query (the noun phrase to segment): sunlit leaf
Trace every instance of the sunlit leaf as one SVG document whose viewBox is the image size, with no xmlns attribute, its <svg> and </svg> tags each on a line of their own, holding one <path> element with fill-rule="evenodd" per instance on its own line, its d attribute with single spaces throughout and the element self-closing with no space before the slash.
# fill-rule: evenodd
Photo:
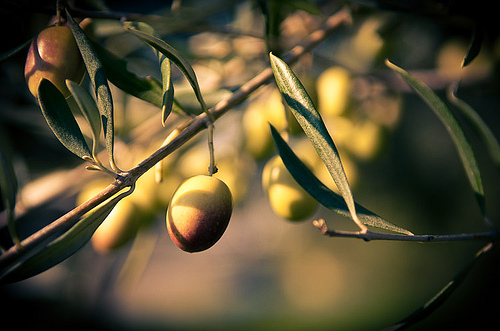
<svg viewBox="0 0 500 331">
<path fill-rule="evenodd" d="M 160 108 L 162 105 L 162 89 L 161 84 L 158 80 L 151 76 L 140 78 L 136 75 L 128 70 L 127 62 L 115 55 L 105 48 L 96 43 L 91 43 L 94 49 L 103 66 L 107 79 L 118 88 L 140 99 L 150 103 Z"/>
<path fill-rule="evenodd" d="M 195 72 L 188 61 L 174 48 L 161 39 L 155 36 L 139 30 L 130 22 L 126 22 L 124 26 L 126 30 L 135 35 L 145 42 L 153 47 L 172 61 L 177 66 L 187 79 L 192 87 L 198 101 L 204 111 L 208 110 L 202 95 Z"/>
<path fill-rule="evenodd" d="M 402 320 L 387 328 L 383 331 L 393 331 L 405 329 L 423 320 L 443 304 L 462 283 L 477 262 L 483 258 L 487 252 L 491 250 L 492 244 L 488 244 L 476 254 L 475 258 L 463 269 L 430 300 L 425 304 L 410 315 Z"/>
<path fill-rule="evenodd" d="M 275 79 L 278 87 L 285 100 L 301 127 L 312 143 L 321 159 L 326 166 L 346 203 L 353 218 L 356 220 L 356 212 L 354 200 L 338 151 L 320 115 L 303 86 L 291 69 L 285 62 L 272 54 L 270 54 L 271 63 Z"/>
<path fill-rule="evenodd" d="M 10 283 L 20 281 L 36 275 L 62 262 L 75 253 L 89 241 L 96 230 L 99 226 L 109 214 L 114 207 L 125 195 L 122 194 L 106 202 L 88 213 L 84 216 L 71 228 L 66 232 L 52 241 L 45 247 L 41 250 L 28 258 L 14 265 L 0 276 L 0 283 Z"/>
<path fill-rule="evenodd" d="M 57 87 L 52 84 L 49 80 L 43 79 L 40 83 L 38 93 L 41 110 L 50 128 L 58 139 L 66 148 L 79 157 L 90 156 L 92 155 L 81 131 L 64 97 Z"/>
<path fill-rule="evenodd" d="M 66 84 L 73 97 L 80 109 L 85 118 L 90 125 L 93 138 L 93 153 L 94 159 L 97 155 L 98 145 L 101 132 L 101 121 L 99 112 L 96 105 L 95 101 L 92 97 L 88 92 L 88 91 L 76 83 L 70 80 L 66 80 Z"/>
<path fill-rule="evenodd" d="M 105 137 L 105 141 L 110 163 L 113 169 L 117 170 L 114 160 L 114 129 L 113 106 L 111 93 L 105 73 L 101 62 L 84 32 L 71 16 L 67 10 L 66 12 L 68 22 L 84 61 L 96 95 L 96 101 L 100 114 Z"/>
<path fill-rule="evenodd" d="M 323 205 L 328 208 L 343 216 L 352 217 L 344 199 L 339 195 L 331 190 L 320 181 L 293 151 L 280 135 L 276 128 L 270 125 L 273 138 L 277 147 L 278 152 L 289 172 L 300 185 L 314 198 Z M 356 203 L 357 214 L 360 220 L 366 225 L 408 235 L 413 235 L 410 231 L 392 224 L 381 217 L 362 206 Z"/>
<path fill-rule="evenodd" d="M 484 212 L 484 194 L 482 181 L 478 164 L 472 148 L 465 135 L 464 131 L 446 104 L 425 84 L 401 68 L 386 60 L 386 65 L 392 70 L 401 76 L 406 83 L 415 90 L 415 91 L 428 105 L 435 113 L 442 122 L 450 135 L 457 149 L 463 165 L 468 179 L 482 209 Z"/>
</svg>

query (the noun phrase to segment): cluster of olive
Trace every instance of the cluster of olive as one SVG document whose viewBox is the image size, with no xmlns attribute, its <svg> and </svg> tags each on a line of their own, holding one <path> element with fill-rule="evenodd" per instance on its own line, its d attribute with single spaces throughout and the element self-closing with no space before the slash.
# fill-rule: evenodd
<svg viewBox="0 0 500 331">
<path fill-rule="evenodd" d="M 344 170 L 351 185 L 355 187 L 358 176 L 356 161 L 365 161 L 374 159 L 381 150 L 387 130 L 394 126 L 399 116 L 400 102 L 397 96 L 389 95 L 382 86 L 359 79 L 354 79 L 352 74 L 345 68 L 338 66 L 333 66 L 324 71 L 306 88 L 316 102 L 319 111 L 340 152 Z M 308 218 L 316 211 L 317 203 L 294 179 L 287 170 L 279 156 L 273 155 L 273 141 L 269 129 L 269 123 L 276 127 L 288 141 L 292 148 L 301 159 L 321 181 L 331 189 L 339 192 L 326 167 L 317 154 L 309 140 L 302 133 L 296 121 L 284 104 L 278 89 L 274 88 L 261 98 L 249 104 L 243 117 L 243 129 L 246 139 L 245 148 L 258 160 L 266 160 L 262 175 L 262 186 L 275 213 L 283 218 L 294 221 L 300 221 Z"/>
<path fill-rule="evenodd" d="M 94 234 L 91 240 L 94 248 L 99 252 L 109 252 L 123 246 L 136 236 L 137 232 L 152 222 L 156 210 L 161 206 L 164 211 L 167 204 L 166 227 L 172 241 L 184 251 L 196 252 L 208 249 L 218 241 L 227 228 L 232 213 L 233 199 L 230 189 L 222 180 L 213 176 L 195 175 L 188 178 L 169 176 L 158 184 L 154 178 L 154 171 L 150 170 L 137 180 L 133 192 L 118 203 Z M 43 30 L 33 39 L 28 52 L 25 68 L 25 77 L 30 91 L 36 99 L 40 83 L 44 78 L 50 81 L 68 98 L 72 97 L 66 86 L 66 79 L 81 83 L 85 74 L 85 65 L 71 30 L 68 26 L 56 25 Z M 109 180 L 96 179 L 82 189 L 77 199 L 77 203 L 81 203 L 93 196 L 109 184 Z"/>
<path fill-rule="evenodd" d="M 274 211 L 283 218 L 295 221 L 305 220 L 314 213 L 318 204 L 294 179 L 287 170 L 279 156 L 274 155 L 274 144 L 269 128 L 269 123 L 273 124 L 287 139 L 299 156 L 324 183 L 332 189 L 337 190 L 327 170 L 285 105 L 278 90 L 273 87 L 256 101 L 250 102 L 241 119 L 244 138 L 244 151 L 238 151 L 218 160 L 217 165 L 219 172 L 210 176 L 198 175 L 206 171 L 208 154 L 204 145 L 202 155 L 196 146 L 190 146 L 180 155 L 169 157 L 168 173 L 161 182 L 156 181 L 153 168 L 138 179 L 131 195 L 120 201 L 92 237 L 93 247 L 100 252 L 109 252 L 125 245 L 162 210 L 168 205 L 166 227 L 173 242 L 183 250 L 191 252 L 205 250 L 218 241 L 226 229 L 232 212 L 233 204 L 243 200 L 254 160 L 266 161 L 262 174 L 262 185 Z M 384 129 L 394 124 L 399 108 L 398 99 L 390 97 L 377 87 L 358 80 L 354 94 L 352 87 L 354 80 L 345 68 L 333 67 L 324 71 L 317 79 L 313 87 L 319 110 L 341 153 L 343 165 L 351 185 L 355 185 L 357 175 L 355 162 L 351 160 L 352 156 L 366 160 L 374 157 L 382 144 Z M 66 86 L 67 79 L 80 83 L 85 75 L 85 65 L 69 26 L 59 25 L 44 29 L 32 42 L 26 62 L 25 75 L 31 93 L 37 98 L 38 86 L 43 78 L 50 80 L 68 99 L 72 97 Z M 81 204 L 109 184 L 109 180 L 104 183 L 99 178 L 83 188 L 77 202 Z M 251 161 L 244 158 L 247 153 L 254 157 Z M 80 23 L 83 29 L 88 22 L 84 20 Z M 205 168 L 192 168 L 201 164 Z"/>
</svg>

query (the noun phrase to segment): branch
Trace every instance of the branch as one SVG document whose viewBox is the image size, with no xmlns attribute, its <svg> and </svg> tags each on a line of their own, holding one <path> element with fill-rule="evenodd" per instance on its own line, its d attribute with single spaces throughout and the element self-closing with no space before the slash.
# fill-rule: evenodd
<svg viewBox="0 0 500 331">
<path fill-rule="evenodd" d="M 85 202 L 22 241 L 19 245 L 14 245 L 0 256 L 0 270 L 22 257 L 32 248 L 44 243 L 54 236 L 70 229 L 83 215 L 123 189 L 134 184 L 136 180 L 156 164 L 180 147 L 200 132 L 207 128 L 212 121 L 205 112 L 187 121 L 187 126 L 168 144 L 159 149 L 135 167 L 128 171 L 119 174 L 115 181 L 94 197 Z M 304 42 L 291 49 L 282 59 L 289 64 L 296 62 L 300 57 L 308 52 L 324 40 L 335 30 L 342 25 L 351 22 L 351 11 L 347 8 L 343 8 L 331 16 L 315 31 L 310 34 Z M 271 81 L 273 74 L 271 67 L 267 67 L 259 74 L 242 86 L 230 96 L 207 111 L 215 121 L 232 108 L 246 100 L 255 90 Z"/>
<path fill-rule="evenodd" d="M 364 232 L 357 231 L 357 232 L 333 230 L 329 229 L 324 219 L 313 220 L 313 225 L 318 228 L 321 232 L 323 234 L 330 237 L 338 237 L 362 239 L 366 241 L 379 240 L 407 241 L 416 242 L 446 242 L 459 241 L 482 240 L 493 242 L 500 238 L 500 233 L 496 231 L 477 233 L 464 234 L 444 235 L 408 235 L 388 233 L 383 233 L 370 231 Z"/>
</svg>

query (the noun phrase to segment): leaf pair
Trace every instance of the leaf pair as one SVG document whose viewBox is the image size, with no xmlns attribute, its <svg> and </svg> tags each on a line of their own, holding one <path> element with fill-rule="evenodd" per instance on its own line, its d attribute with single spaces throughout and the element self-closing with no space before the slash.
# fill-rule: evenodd
<svg viewBox="0 0 500 331">
<path fill-rule="evenodd" d="M 186 78 L 190 84 L 201 107 L 204 112 L 208 114 L 208 109 L 201 92 L 195 72 L 189 62 L 174 48 L 161 39 L 159 37 L 152 27 L 145 23 L 141 22 L 124 22 L 124 28 L 148 44 L 158 53 L 160 68 L 162 76 L 162 119 L 164 123 L 172 108 L 174 100 L 174 91 L 171 74 L 171 61 L 176 65 Z"/>
<path fill-rule="evenodd" d="M 314 146 L 318 154 L 326 166 L 340 191 L 352 218 L 356 216 L 356 206 L 336 148 L 320 116 L 304 88 L 287 64 L 275 56 L 271 54 L 271 62 L 277 85 L 295 117 Z M 426 85 L 404 70 L 387 61 L 387 66 L 402 77 L 431 108 L 442 122 L 448 131 L 457 149 L 466 173 L 469 182 L 474 192 L 484 217 L 487 219 L 485 207 L 483 185 L 479 168 L 474 152 L 461 126 L 446 104 Z M 338 211 L 345 210 L 345 206 L 339 204 L 339 200 L 324 188 L 320 184 L 305 167 L 299 166 L 300 160 L 292 155 L 293 153 L 275 130 L 271 130 L 281 157 L 289 170 L 298 182 L 313 196 L 328 207 Z M 483 138 L 494 161 L 499 165 L 500 159 L 500 146 L 491 132 L 473 109 L 451 93 L 449 98 L 465 114 Z M 371 221 L 369 225 L 383 228 L 392 227 L 389 223 L 381 219 Z"/>
<path fill-rule="evenodd" d="M 107 79 L 102 65 L 84 32 L 67 12 L 68 22 L 85 64 L 96 96 L 95 100 L 87 91 L 74 82 L 66 81 L 67 86 L 92 129 L 93 139 L 92 151 L 90 150 L 66 100 L 59 90 L 48 80 L 42 80 L 39 86 L 39 103 L 43 114 L 49 126 L 59 140 L 69 151 L 82 158 L 91 158 L 98 164 L 97 156 L 98 144 L 102 128 L 104 132 L 106 146 L 111 166 L 115 172 L 119 170 L 114 161 L 114 127 L 112 98 Z"/>
<path fill-rule="evenodd" d="M 277 85 L 283 97 L 297 120 L 315 148 L 319 156 L 327 168 L 342 196 L 340 196 L 323 185 L 301 161 L 294 153 L 275 128 L 271 126 L 271 131 L 280 155 L 286 167 L 299 184 L 312 196 L 326 207 L 331 209 L 345 216 L 349 216 L 363 229 L 362 225 L 368 225 L 410 235 L 410 231 L 403 229 L 388 222 L 374 213 L 355 203 L 338 151 L 319 113 L 316 109 L 306 90 L 288 65 L 271 53 L 270 58 L 273 71 Z"/>
</svg>

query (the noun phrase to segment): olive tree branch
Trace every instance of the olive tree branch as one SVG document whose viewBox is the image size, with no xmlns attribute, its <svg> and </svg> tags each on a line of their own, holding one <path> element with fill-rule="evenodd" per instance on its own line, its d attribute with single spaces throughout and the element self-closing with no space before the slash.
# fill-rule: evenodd
<svg viewBox="0 0 500 331">
<path fill-rule="evenodd" d="M 362 239 L 366 241 L 379 240 L 405 241 L 420 242 L 442 242 L 461 241 L 480 240 L 484 240 L 492 242 L 498 240 L 500 237 L 500 233 L 496 231 L 477 233 L 454 234 L 448 235 L 407 235 L 401 234 L 376 232 L 369 230 L 365 232 L 357 231 L 355 232 L 329 229 L 324 219 L 313 220 L 313 225 L 318 228 L 321 232 L 323 234 L 330 237 L 338 237 Z"/>
<path fill-rule="evenodd" d="M 0 269 L 4 268 L 21 258 L 33 248 L 47 241 L 51 238 L 70 229 L 82 216 L 123 189 L 134 185 L 136 180 L 156 164 L 180 147 L 223 115 L 229 110 L 246 100 L 250 95 L 260 87 L 270 82 L 273 77 L 272 69 L 269 66 L 252 79 L 243 85 L 236 91 L 228 97 L 222 100 L 206 112 L 188 120 L 182 125 L 186 127 L 169 143 L 161 147 L 155 152 L 136 166 L 128 171 L 117 174 L 114 182 L 109 185 L 99 193 L 43 228 L 21 241 L 20 245 L 14 245 L 0 256 Z M 311 33 L 301 44 L 297 45 L 281 58 L 289 64 L 296 62 L 300 57 L 311 50 L 325 39 L 340 26 L 351 22 L 351 9 L 345 7 L 328 17 L 319 28 Z M 206 114 L 210 114 L 210 119 Z"/>
</svg>

